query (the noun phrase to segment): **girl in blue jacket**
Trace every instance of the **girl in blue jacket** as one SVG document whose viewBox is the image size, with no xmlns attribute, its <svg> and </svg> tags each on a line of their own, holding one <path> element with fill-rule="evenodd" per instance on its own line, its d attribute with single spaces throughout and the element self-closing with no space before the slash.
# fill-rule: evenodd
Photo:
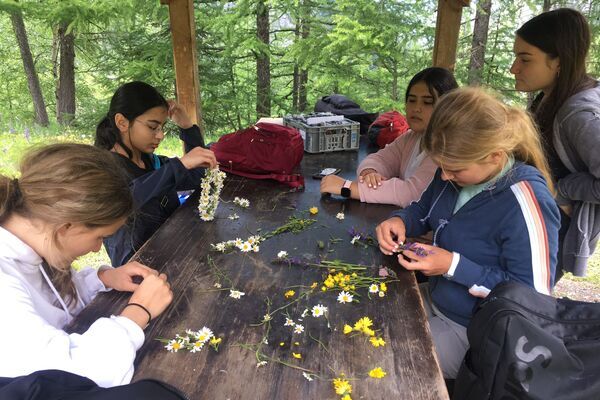
<svg viewBox="0 0 600 400">
<path fill-rule="evenodd" d="M 199 127 L 193 124 L 181 106 L 172 101 L 168 101 L 153 87 L 143 82 L 130 82 L 119 87 L 111 99 L 109 111 L 97 127 L 95 145 L 110 151 L 127 176 L 134 198 L 137 212 L 128 222 L 113 235 L 105 239 L 104 243 L 113 266 L 123 265 L 166 220 L 180 205 L 177 191 L 195 189 L 199 184 L 206 167 L 214 168 L 217 163 L 213 152 L 205 148 Z M 164 125 L 169 117 L 180 129 L 179 137 L 184 142 L 186 153 L 182 158 L 170 158 L 154 155 L 155 151 L 165 136 Z"/>
<path fill-rule="evenodd" d="M 552 185 L 538 136 L 530 117 L 523 111 L 505 105 L 480 89 L 464 88 L 447 94 L 440 100 L 433 113 L 422 143 L 424 149 L 440 167 L 419 201 L 402 210 L 395 212 L 391 218 L 381 223 L 376 229 L 381 251 L 388 255 L 398 252 L 407 237 L 416 237 L 433 230 L 433 245 L 418 244 L 426 251 L 403 250 L 398 257 L 399 263 L 407 269 L 419 271 L 429 276 L 429 283 L 421 287 L 432 334 L 444 376 L 448 378 L 455 378 L 468 346 L 466 329 L 477 301 L 485 296 L 501 281 L 516 280 L 532 287 L 547 295 L 552 291 L 560 221 L 559 212 L 548 185 Z"/>
</svg>

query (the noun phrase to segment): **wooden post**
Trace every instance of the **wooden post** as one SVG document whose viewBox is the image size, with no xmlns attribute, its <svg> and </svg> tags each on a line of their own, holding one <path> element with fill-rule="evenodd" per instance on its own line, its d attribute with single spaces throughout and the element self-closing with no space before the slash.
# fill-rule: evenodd
<svg viewBox="0 0 600 400">
<path fill-rule="evenodd" d="M 462 14 L 462 7 L 468 7 L 471 0 L 438 0 L 438 7 L 435 40 L 433 56 L 433 66 L 443 67 L 453 71 L 456 63 L 456 53 Z"/>
<path fill-rule="evenodd" d="M 170 26 L 172 37 L 172 41 L 176 82 L 177 100 L 184 108 L 193 122 L 200 126 L 202 132 L 204 132 L 201 110 L 200 99 L 200 86 L 197 62 L 194 12 L 193 5 L 193 0 L 160 0 L 161 4 L 165 4 L 169 5 Z"/>
</svg>

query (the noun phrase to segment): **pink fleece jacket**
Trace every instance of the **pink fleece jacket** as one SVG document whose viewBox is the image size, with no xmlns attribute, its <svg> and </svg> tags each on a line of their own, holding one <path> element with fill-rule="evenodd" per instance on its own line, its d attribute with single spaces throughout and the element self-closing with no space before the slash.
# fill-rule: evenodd
<svg viewBox="0 0 600 400">
<path fill-rule="evenodd" d="M 402 207 L 406 207 L 412 202 L 418 200 L 431 181 L 438 166 L 426 155 L 422 154 L 418 157 L 421 135 L 408 131 L 381 150 L 366 157 L 359 165 L 357 171 L 357 177 L 364 169 L 371 168 L 387 178 L 378 189 L 369 188 L 365 183 L 358 183 L 361 202 L 393 204 Z M 407 171 L 414 162 L 415 157 L 422 158 L 417 160 L 417 165 L 413 167 L 411 171 Z"/>
</svg>

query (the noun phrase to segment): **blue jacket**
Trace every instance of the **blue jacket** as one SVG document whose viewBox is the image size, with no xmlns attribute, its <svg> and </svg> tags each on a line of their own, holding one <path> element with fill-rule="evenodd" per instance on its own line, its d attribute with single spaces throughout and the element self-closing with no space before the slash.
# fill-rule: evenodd
<svg viewBox="0 0 600 400">
<path fill-rule="evenodd" d="M 402 218 L 406 226 L 406 237 L 416 237 L 433 230 L 434 245 L 459 254 L 460 259 L 452 277 L 434 276 L 429 278 L 429 288 L 433 302 L 443 314 L 462 325 L 467 326 L 472 316 L 473 309 L 479 299 L 469 293 L 469 289 L 485 293 L 501 282 L 509 280 L 519 281 L 533 287 L 539 292 L 549 294 L 554 284 L 553 280 L 556 263 L 560 218 L 558 208 L 540 172 L 534 167 L 517 162 L 502 178 L 471 199 L 453 215 L 453 210 L 460 190 L 454 184 L 441 179 L 441 169 L 437 170 L 433 180 L 418 202 L 413 203 L 408 207 L 393 214 Z"/>
<path fill-rule="evenodd" d="M 142 158 L 146 168 L 140 168 L 127 157 L 113 152 L 112 154 L 127 176 L 134 199 L 136 209 L 133 215 L 128 219 L 127 223 L 111 236 L 104 239 L 104 244 L 113 266 L 120 266 L 127 262 L 133 255 L 154 233 L 180 205 L 177 191 L 191 190 L 199 187 L 200 181 L 204 174 L 204 168 L 199 168 L 190 170 L 186 169 L 178 158 L 172 158 L 147 154 L 143 154 Z M 192 128 L 180 130 L 180 139 L 184 142 L 186 151 L 199 146 L 204 147 L 204 143 L 198 127 L 195 124 Z"/>
</svg>

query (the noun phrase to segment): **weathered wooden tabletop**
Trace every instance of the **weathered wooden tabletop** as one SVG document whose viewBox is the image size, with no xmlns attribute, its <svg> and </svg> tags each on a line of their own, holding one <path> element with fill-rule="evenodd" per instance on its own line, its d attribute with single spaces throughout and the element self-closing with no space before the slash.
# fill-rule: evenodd
<svg viewBox="0 0 600 400">
<path fill-rule="evenodd" d="M 355 200 L 319 196 L 319 182 L 310 176 L 324 167 L 342 168 L 341 176 L 353 177 L 359 160 L 365 153 L 364 145 L 360 151 L 311 155 L 305 154 L 301 169 L 306 179 L 306 190 L 295 192 L 273 181 L 260 181 L 228 176 L 215 222 L 202 222 L 197 215 L 197 196 L 193 196 L 163 226 L 133 258 L 167 274 L 174 293 L 174 300 L 170 307 L 146 329 L 146 342 L 137 354 L 135 380 L 145 378 L 161 379 L 180 388 L 192 399 L 337 399 L 331 380 L 343 373 L 352 382 L 352 399 L 448 399 L 445 385 L 435 356 L 428 326 L 414 275 L 399 267 L 394 258 L 383 256 L 377 248 L 351 245 L 349 229 L 354 228 L 372 233 L 377 223 L 387 217 L 395 207 L 363 204 Z M 300 301 L 274 314 L 270 323 L 257 326 L 267 312 L 267 298 L 271 303 L 271 311 L 291 302 L 309 288 L 295 287 L 296 297 L 286 300 L 284 293 L 289 287 L 323 281 L 324 270 L 312 267 L 280 265 L 272 262 L 281 249 L 296 257 L 334 259 L 370 266 L 389 265 L 398 273 L 398 281 L 390 283 L 386 297 L 368 299 L 367 289 L 359 289 L 360 303 L 341 304 L 336 301 L 338 291 L 315 290 Z M 210 244 L 270 231 L 284 224 L 290 215 L 310 218 L 306 210 L 313 206 L 318 207 L 317 222 L 298 234 L 284 233 L 261 243 L 259 252 L 221 254 L 210 250 Z M 156 338 L 172 338 L 188 329 L 197 330 L 205 326 L 224 339 L 218 352 L 206 347 L 198 353 L 169 353 Z M 70 331 L 83 332 L 99 317 L 119 313 L 130 295 L 111 292 L 102 294 L 71 324 Z M 349 337 L 341 332 L 345 323 L 352 324 L 364 316 L 370 317 L 386 342 L 384 347 L 374 348 L 364 336 Z M 215 276 L 208 264 L 208 257 L 229 276 L 235 288 L 246 293 L 239 301 L 231 298 L 228 290 L 214 291 Z M 290 327 L 284 325 L 286 313 L 297 322 L 304 310 L 318 304 L 328 306 L 328 320 L 307 315 L 302 322 L 306 332 L 295 335 Z M 257 368 L 256 347 L 266 335 L 267 343 L 260 346 L 260 353 L 271 358 L 267 365 Z M 236 196 L 250 199 L 250 209 L 240 209 L 230 201 Z M 369 378 L 366 372 L 379 366 L 388 374 L 382 379 Z M 272 360 L 278 360 L 318 375 L 312 382 L 304 378 L 301 370 Z M 241 217 L 235 221 L 226 218 L 235 211 Z M 344 212 L 346 218 L 342 221 L 335 218 L 338 212 Z M 302 355 L 300 360 L 292 358 L 292 351 Z M 317 241 L 322 241 L 325 246 L 320 250 Z"/>
</svg>

